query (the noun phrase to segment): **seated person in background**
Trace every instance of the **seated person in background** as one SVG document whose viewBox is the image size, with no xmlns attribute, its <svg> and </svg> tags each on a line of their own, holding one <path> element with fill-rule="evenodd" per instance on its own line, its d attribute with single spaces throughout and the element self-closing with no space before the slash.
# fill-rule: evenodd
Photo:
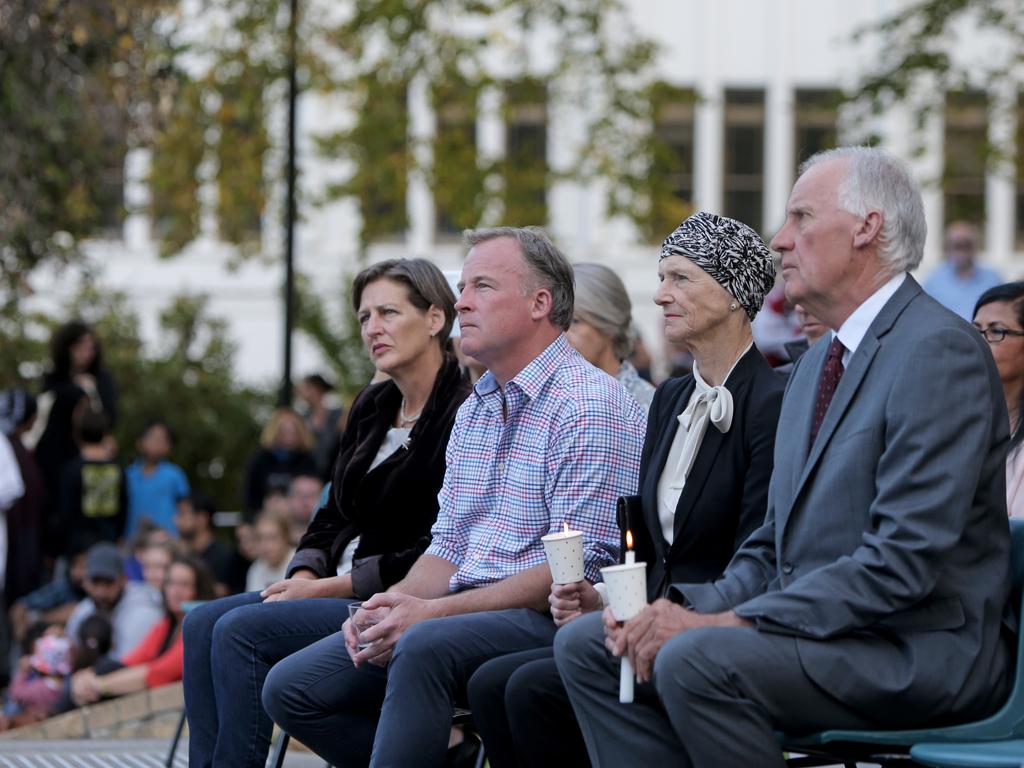
<svg viewBox="0 0 1024 768">
<path fill-rule="evenodd" d="M 146 519 L 169 531 L 175 531 L 174 521 L 177 507 L 190 493 L 190 487 L 184 470 L 167 460 L 174 445 L 174 434 L 164 421 L 152 421 L 144 427 L 136 443 L 138 458 L 125 471 L 128 490 L 128 515 L 125 536 L 133 536 L 141 520 Z"/>
<path fill-rule="evenodd" d="M 615 500 L 635 490 L 645 416 L 623 387 L 585 361 L 564 337 L 573 313 L 573 268 L 540 229 L 507 227 L 466 232 L 467 255 L 462 274 L 459 313 L 463 351 L 489 368 L 458 412 L 447 450 L 447 463 L 431 545 L 402 581 L 363 603 L 365 609 L 388 608 L 386 617 L 359 635 L 349 619 L 342 630 L 281 661 L 269 673 L 263 691 L 263 705 L 284 730 L 336 765 L 441 765 L 448 747 L 453 703 L 465 700 L 465 684 L 476 667 L 491 657 L 550 644 L 555 628 L 546 610 L 551 577 L 540 538 L 567 525 L 583 532 L 586 573 L 592 579 L 617 557 L 619 536 L 614 520 Z M 353 419 L 345 435 L 358 427 Z"/>
<path fill-rule="evenodd" d="M 142 572 L 142 581 L 156 589 L 161 590 L 167 575 L 168 570 L 173 560 L 179 553 L 179 549 L 174 542 L 163 540 L 158 538 L 150 541 L 139 553 L 139 559 Z"/>
<path fill-rule="evenodd" d="M 98 612 L 109 617 L 113 630 L 111 654 L 114 658 L 120 658 L 138 645 L 162 615 L 160 593 L 147 584 L 127 581 L 124 574 L 122 557 L 114 545 L 106 542 L 101 542 L 90 548 L 87 555 L 84 585 L 88 597 L 77 605 L 67 623 L 67 634 L 72 637 L 76 636 L 80 624 L 85 618 Z"/>
<path fill-rule="evenodd" d="M 640 377 L 637 371 L 627 359 L 632 351 L 634 333 L 631 300 L 621 280 L 609 267 L 592 263 L 578 263 L 573 265 L 574 277 L 574 308 L 572 322 L 566 333 L 569 343 L 590 363 L 618 380 L 645 412 L 649 409 L 654 392 L 654 386 Z"/>
<path fill-rule="evenodd" d="M 109 655 L 112 646 L 113 634 L 113 629 L 109 620 L 106 616 L 99 614 L 93 614 L 82 621 L 79 625 L 76 635 L 72 637 L 73 642 L 72 651 L 72 672 L 94 666 L 102 658 Z"/>
<path fill-rule="evenodd" d="M 344 425 L 344 412 L 339 402 L 331 399 L 334 387 L 322 374 L 314 373 L 302 378 L 296 388 L 296 394 L 305 405 L 305 415 L 306 422 L 315 439 L 314 457 L 319 477 L 326 481 L 330 479 L 333 461 L 337 454 Z"/>
<path fill-rule="evenodd" d="M 1021 428 L 1022 405 L 1024 405 L 1024 280 L 993 287 L 981 295 L 974 311 L 974 324 L 989 344 L 999 375 L 1008 412 L 1011 438 L 1006 463 L 1007 509 L 1011 517 L 1024 518 L 1024 432 Z"/>
<path fill-rule="evenodd" d="M 199 492 L 194 492 L 178 506 L 175 521 L 184 549 L 197 556 L 206 564 L 213 576 L 218 597 L 228 594 L 228 586 L 231 580 L 234 556 L 230 548 L 218 539 L 215 534 L 212 520 L 217 508 L 211 498 Z"/>
<path fill-rule="evenodd" d="M 87 597 L 84 584 L 86 573 L 86 548 L 84 546 L 70 555 L 64 576 L 56 579 L 32 592 L 16 602 L 11 608 L 10 615 L 13 638 L 15 642 L 23 642 L 28 627 L 37 622 L 41 622 L 45 625 L 58 624 L 65 625 L 78 604 Z"/>
<path fill-rule="evenodd" d="M 639 475 L 640 510 L 629 517 L 638 560 L 647 562 L 647 594 L 652 602 L 665 594 L 672 583 L 714 580 L 722 574 L 736 549 L 764 520 L 777 423 L 784 385 L 753 343 L 751 324 L 774 282 L 775 270 L 770 252 L 752 228 L 733 220 L 700 211 L 687 219 L 664 240 L 658 267 L 660 283 L 653 299 L 664 315 L 666 338 L 691 350 L 694 358 L 693 374 L 661 383 L 651 404 Z M 480 667 L 469 681 L 469 701 L 492 768 L 518 766 L 565 768 L 589 764 L 583 738 L 555 664 L 552 646 L 494 659 Z M 555 623 L 561 627 L 578 616 L 604 608 L 603 584 L 581 583 L 552 586 L 550 602 Z"/>
<path fill-rule="evenodd" d="M 246 586 L 246 592 L 260 592 L 275 583 L 285 579 L 287 567 L 295 552 L 290 542 L 289 519 L 279 513 L 265 510 L 257 519 L 255 524 L 259 557 L 249 568 Z"/>
<path fill-rule="evenodd" d="M 1010 539 L 1006 516 L 1005 462 L 1009 425 L 1000 379 L 988 347 L 974 328 L 929 297 L 909 274 L 921 261 L 927 227 L 920 190 L 906 165 L 877 148 L 849 147 L 818 153 L 805 163 L 788 201 L 785 222 L 770 244 L 780 254 L 787 300 L 800 304 L 834 331 L 830 342 L 813 345 L 794 367 L 782 402 L 765 523 L 743 543 L 719 581 L 672 585 L 667 599 L 659 599 L 619 627 L 610 611 L 572 621 L 555 638 L 556 661 L 595 765 L 627 765 L 640 754 L 648 764 L 718 768 L 785 767 L 776 732 L 805 733 L 829 729 L 898 729 L 937 726 L 985 717 L 1004 701 L 1011 685 L 1016 623 L 1007 609 L 1010 586 Z M 619 657 L 629 655 L 639 684 L 635 704 L 617 703 Z"/>
<path fill-rule="evenodd" d="M 263 768 L 269 750 L 272 723 L 259 701 L 267 671 L 285 656 L 337 631 L 347 616 L 349 599 L 368 596 L 401 580 L 426 547 L 438 507 L 437 495 L 445 471 L 445 450 L 456 412 L 471 390 L 449 348 L 448 337 L 455 315 L 453 294 L 436 266 L 423 259 L 382 261 L 358 273 L 352 287 L 351 304 L 359 319 L 363 343 L 376 366 L 391 378 L 367 387 L 352 405 L 327 503 L 317 512 L 288 567 L 287 578 L 263 590 L 220 600 L 190 612 L 185 623 L 185 699 L 190 728 L 189 753 L 192 768 L 229 765 L 233 768 Z M 356 568 L 338 576 L 341 555 L 357 536 Z"/>
<path fill-rule="evenodd" d="M 0 730 L 26 725 L 51 716 L 57 713 L 62 688 L 67 677 L 71 674 L 72 646 L 71 640 L 66 636 L 62 625 L 38 622 L 26 632 L 22 655 L 4 700 L 3 712 L 0 718 Z"/>
<path fill-rule="evenodd" d="M 79 706 L 95 702 L 102 698 L 123 695 L 176 682 L 182 678 L 183 650 L 181 631 L 185 603 L 192 601 L 206 601 L 214 598 L 212 579 L 204 563 L 194 556 L 177 557 L 171 564 L 162 592 L 164 616 L 132 651 L 126 654 L 115 664 L 98 664 L 94 667 L 76 672 L 71 681 L 71 699 Z"/>
<path fill-rule="evenodd" d="M 104 541 L 114 543 L 123 535 L 127 510 L 127 494 L 123 472 L 109 448 L 108 439 L 111 435 L 108 418 L 102 413 L 83 407 L 78 410 L 75 421 L 75 432 L 81 454 L 67 462 L 60 472 L 59 507 L 60 531 L 64 541 L 64 554 L 80 548 L 82 542 Z"/>
<path fill-rule="evenodd" d="M 794 306 L 794 313 L 804 338 L 793 341 L 785 342 L 784 347 L 788 355 L 789 361 L 775 368 L 776 372 L 787 379 L 792 372 L 797 360 L 819 339 L 828 334 L 829 330 L 821 321 L 807 312 L 802 305 L 798 304 Z"/>
<path fill-rule="evenodd" d="M 7 727 L 18 727 L 58 714 L 71 708 L 70 693 L 70 677 L 72 673 L 92 665 L 111 649 L 112 629 L 109 621 L 103 615 L 93 614 L 82 621 L 75 637 L 67 636 L 62 625 L 47 625 L 39 623 L 30 628 L 25 645 L 27 649 L 19 665 L 19 669 L 10 687 L 4 709 L 5 720 L 0 722 L 0 731 Z"/>
<path fill-rule="evenodd" d="M 287 509 L 290 526 L 290 539 L 293 546 L 297 546 L 307 529 L 314 515 L 319 508 L 319 501 L 322 494 L 324 485 L 317 476 L 303 473 L 295 476 L 289 485 L 287 496 Z"/>
<path fill-rule="evenodd" d="M 251 523 L 259 511 L 264 508 L 265 496 L 272 487 L 287 488 L 293 478 L 300 474 L 307 474 L 317 477 L 315 461 L 312 452 L 315 446 L 314 438 L 302 417 L 291 408 L 279 407 L 272 414 L 260 437 L 260 447 L 249 463 L 245 484 L 243 515 L 246 522 Z"/>
</svg>

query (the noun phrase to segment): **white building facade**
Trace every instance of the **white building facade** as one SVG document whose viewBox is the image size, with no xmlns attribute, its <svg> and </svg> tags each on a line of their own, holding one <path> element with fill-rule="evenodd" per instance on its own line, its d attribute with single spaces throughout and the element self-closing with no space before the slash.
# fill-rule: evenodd
<svg viewBox="0 0 1024 768">
<path fill-rule="evenodd" d="M 696 102 L 672 111 L 665 131 L 690 158 L 677 186 L 688 190 L 693 207 L 745 219 L 769 238 L 781 221 L 798 162 L 807 142 L 852 139 L 841 115 L 829 111 L 827 95 L 851 87 L 875 60 L 877 41 L 854 42 L 853 31 L 891 14 L 905 3 L 889 0 L 854 3 L 832 0 L 632 0 L 628 5 L 638 32 L 659 42 L 658 79 L 696 95 Z M 126 291 L 141 316 L 144 337 L 156 342 L 158 313 L 181 292 L 209 294 L 211 312 L 227 319 L 240 352 L 236 361 L 243 379 L 270 385 L 280 376 L 283 341 L 281 190 L 275 185 L 264 220 L 261 257 L 238 263 L 231 247 L 215 240 L 216 223 L 203 221 L 201 236 L 176 257 L 160 260 L 145 213 L 129 214 L 120 238 L 89 243 L 88 251 L 101 269 L 101 284 Z M 633 299 L 635 319 L 655 356 L 660 355 L 660 313 L 651 300 L 656 283 L 657 243 L 643 242 L 631 221 L 607 216 L 605 191 L 599 183 L 556 182 L 547 191 L 548 222 L 504 222 L 512 224 L 544 224 L 572 260 L 604 262 L 621 275 Z M 986 92 L 982 120 L 934 118 L 923 133 L 924 152 L 911 162 L 924 186 L 929 233 L 923 274 L 941 259 L 943 225 L 950 219 L 949 198 L 937 182 L 943 175 L 948 134 L 988 136 L 1003 142 L 1017 134 L 1018 94 L 1001 84 Z M 358 270 L 360 213 L 355 201 L 347 200 L 305 210 L 296 235 L 296 265 L 300 272 L 315 277 L 314 287 L 338 313 L 348 311 L 345 278 Z M 962 186 L 962 199 L 983 206 L 984 260 L 1010 278 L 1024 277 L 1024 198 L 1020 161 L 992 165 Z M 452 234 L 439 231 L 433 198 L 425 180 L 412 175 L 407 193 L 408 229 L 402 236 L 369 246 L 368 259 L 425 255 L 444 269 L 459 269 L 463 253 Z M 311 197 L 345 168 L 314 156 L 307 126 L 343 123 L 346 118 L 326 98 L 303 96 L 299 114 L 299 159 L 304 187 Z M 551 169 L 565 168 L 583 125 L 575 111 L 547 105 L 546 157 Z M 475 118 L 478 154 L 501 157 L 508 139 L 498 96 L 485 93 Z M 916 136 L 909 110 L 897 107 L 870 126 L 890 150 L 910 160 Z M 422 82 L 409 90 L 410 135 L 429 139 L 438 124 Z M 147 154 L 139 149 L 128 155 L 126 193 L 131 211 L 145 208 Z M 66 273 L 45 278 L 36 285 L 40 306 L 57 306 L 74 290 L 75 276 Z M 310 344 L 297 336 L 293 371 L 298 375 L 325 367 Z M 962 56 L 987 55 L 989 42 L 966 34 L 957 44 Z M 269 114 L 275 147 L 282 146 L 284 117 L 280 107 Z M 267 173 L 280 178 L 280 149 L 268 158 Z"/>
</svg>

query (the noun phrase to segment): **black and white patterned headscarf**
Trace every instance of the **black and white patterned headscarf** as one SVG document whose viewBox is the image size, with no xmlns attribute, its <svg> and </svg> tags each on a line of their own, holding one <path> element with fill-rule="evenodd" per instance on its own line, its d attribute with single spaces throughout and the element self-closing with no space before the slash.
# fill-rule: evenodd
<svg viewBox="0 0 1024 768">
<path fill-rule="evenodd" d="M 764 298 L 775 284 L 775 268 L 771 253 L 759 235 L 747 225 L 733 219 L 702 211 L 690 216 L 663 241 L 660 259 L 672 256 L 685 256 L 706 272 L 735 297 L 752 321 L 760 309 Z"/>
</svg>

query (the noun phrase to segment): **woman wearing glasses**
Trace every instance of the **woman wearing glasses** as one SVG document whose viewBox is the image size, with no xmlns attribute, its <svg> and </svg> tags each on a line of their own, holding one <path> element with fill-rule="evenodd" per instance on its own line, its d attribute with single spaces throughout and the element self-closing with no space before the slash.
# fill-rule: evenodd
<svg viewBox="0 0 1024 768">
<path fill-rule="evenodd" d="M 974 323 L 989 344 L 1000 375 L 1009 414 L 1011 438 L 1007 464 L 1007 507 L 1011 517 L 1024 517 L 1024 434 L 1020 427 L 1022 406 L 1024 399 L 1024 280 L 996 286 L 988 290 L 979 298 L 974 311 Z"/>
</svg>

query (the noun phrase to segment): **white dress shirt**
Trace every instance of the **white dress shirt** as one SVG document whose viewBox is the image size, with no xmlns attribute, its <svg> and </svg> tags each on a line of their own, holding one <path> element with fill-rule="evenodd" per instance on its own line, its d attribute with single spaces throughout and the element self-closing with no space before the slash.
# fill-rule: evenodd
<svg viewBox="0 0 1024 768">
<path fill-rule="evenodd" d="M 849 362 L 862 340 L 868 329 L 886 304 L 897 291 L 907 277 L 907 272 L 900 272 L 888 281 L 867 299 L 853 312 L 833 335 L 838 337 L 845 349 L 842 359 L 844 370 L 848 367 Z"/>
</svg>

